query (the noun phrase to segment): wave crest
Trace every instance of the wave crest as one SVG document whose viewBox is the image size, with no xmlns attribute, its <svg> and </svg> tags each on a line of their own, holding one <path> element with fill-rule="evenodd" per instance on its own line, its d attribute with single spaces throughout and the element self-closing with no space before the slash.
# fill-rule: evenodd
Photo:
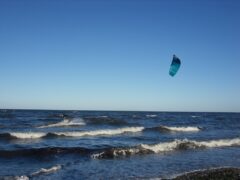
<svg viewBox="0 0 240 180">
<path fill-rule="evenodd" d="M 144 127 L 124 127 L 126 128 L 110 129 L 97 130 L 89 131 L 84 131 L 80 132 L 76 131 L 68 132 L 51 132 L 47 133 L 43 132 L 15 132 L 0 134 L 0 137 L 4 138 L 8 138 L 27 139 L 37 139 L 46 137 L 59 136 L 73 137 L 92 136 L 110 135 L 115 135 L 127 133 L 130 132 L 128 133 L 140 132 L 144 130 Z"/>
<path fill-rule="evenodd" d="M 92 158 L 100 158 L 98 159 L 105 158 L 113 158 L 123 156 L 127 156 L 139 154 L 163 153 L 165 153 L 178 150 L 197 149 L 206 148 L 223 147 L 234 146 L 240 146 L 240 138 L 237 138 L 233 139 L 224 139 L 220 140 L 204 141 L 195 141 L 186 139 L 182 140 L 175 140 L 171 142 L 166 142 L 152 145 L 144 144 L 140 144 L 139 146 L 127 148 L 114 148 L 109 150 L 109 149 L 102 152 L 98 153 L 92 155 Z"/>
<path fill-rule="evenodd" d="M 182 132 L 196 132 L 201 130 L 201 128 L 199 127 L 188 126 L 186 127 L 174 127 L 164 126 L 160 126 L 158 127 L 154 127 L 150 129 L 161 131 L 167 131 Z"/>
<path fill-rule="evenodd" d="M 47 133 L 41 132 L 11 132 L 13 133 L 9 133 L 12 137 L 20 139 L 36 139 L 41 138 L 47 135 Z"/>
<path fill-rule="evenodd" d="M 65 136 L 76 137 L 87 136 L 91 136 L 108 135 L 114 135 L 121 134 L 129 132 L 139 132 L 143 130 L 145 128 L 143 127 L 125 127 L 127 128 L 112 129 L 98 130 L 94 131 L 78 132 L 59 132 L 53 133 L 59 136 Z"/>
</svg>

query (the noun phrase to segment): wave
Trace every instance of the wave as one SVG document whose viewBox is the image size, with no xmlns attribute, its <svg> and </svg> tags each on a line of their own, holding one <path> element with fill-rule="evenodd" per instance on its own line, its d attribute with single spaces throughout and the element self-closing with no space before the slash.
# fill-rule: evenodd
<svg viewBox="0 0 240 180">
<path fill-rule="evenodd" d="M 130 133 L 139 132 L 147 130 L 151 130 L 163 132 L 172 132 L 170 131 L 179 132 L 197 132 L 201 130 L 201 128 L 199 127 L 190 127 L 192 126 L 186 127 L 172 127 L 164 126 L 161 126 L 157 127 L 146 128 L 142 127 L 127 127 L 115 129 L 104 129 L 100 130 L 84 131 L 80 131 L 60 132 L 18 132 L 4 133 L 0 134 L 0 138 L 3 139 L 9 139 L 13 138 L 22 139 L 35 139 L 58 136 L 57 137 L 61 136 L 72 137 L 94 136 L 114 135 L 122 134 L 130 132 Z"/>
<path fill-rule="evenodd" d="M 164 126 L 160 126 L 158 127 L 154 127 L 149 129 L 161 131 L 168 131 L 183 132 L 196 132 L 201 130 L 203 128 L 197 127 L 188 126 L 186 127 L 174 127 Z"/>
<path fill-rule="evenodd" d="M 78 132 L 59 132 L 53 133 L 59 136 L 65 136 L 76 137 L 87 136 L 91 136 L 108 135 L 116 135 L 125 133 L 130 132 L 139 132 L 143 130 L 145 128 L 143 127 L 124 127 L 126 128 L 112 129 L 98 130 L 94 131 Z"/>
<path fill-rule="evenodd" d="M 97 130 L 89 131 L 84 131 L 60 132 L 16 132 L 6 133 L 0 134 L 1 139 L 2 138 L 9 139 L 7 138 L 28 139 L 36 139 L 50 137 L 57 136 L 76 137 L 89 136 L 93 136 L 110 135 L 108 136 L 121 134 L 128 133 L 140 132 L 145 129 L 143 128 L 145 127 L 124 127 L 126 128 L 110 129 Z"/>
<path fill-rule="evenodd" d="M 129 123 L 121 119 L 112 118 L 107 116 L 98 116 L 96 117 L 88 117 L 84 118 L 88 125 L 89 124 L 96 125 L 100 125 L 105 124 L 115 126 L 121 125 L 125 125 Z"/>
<path fill-rule="evenodd" d="M 116 148 L 108 149 L 104 151 L 96 153 L 90 157 L 99 159 L 104 158 L 113 158 L 117 157 L 134 155 L 139 154 L 144 154 L 161 153 L 165 153 L 178 150 L 197 149 L 208 148 L 223 147 L 236 146 L 240 146 L 240 138 L 236 138 L 234 139 L 224 139 L 220 140 L 204 141 L 195 141 L 186 139 L 182 140 L 175 140 L 171 142 L 166 142 L 152 145 L 146 144 L 141 144 L 138 146 L 126 148 Z"/>
<path fill-rule="evenodd" d="M 40 126 L 37 128 L 42 128 L 57 127 L 72 126 L 81 126 L 85 125 L 85 123 L 83 119 L 79 118 L 67 119 L 69 118 L 64 118 L 64 120 L 60 122 L 46 125 Z"/>
<path fill-rule="evenodd" d="M 54 155 L 73 154 L 77 154 L 90 157 L 96 159 L 106 158 L 110 158 L 125 157 L 135 155 L 141 155 L 159 153 L 167 153 L 175 151 L 181 151 L 195 149 L 217 148 L 221 147 L 225 147 L 240 146 L 240 138 L 235 138 L 233 139 L 225 139 L 206 141 L 197 141 L 185 139 L 181 140 L 176 140 L 169 142 L 164 142 L 156 144 L 141 144 L 136 146 L 130 147 L 113 147 L 101 148 L 91 149 L 80 147 L 55 147 L 33 148 L 27 149 L 5 150 L 0 150 L 0 157 L 7 158 L 28 156 L 39 157 L 45 157 Z"/>
<path fill-rule="evenodd" d="M 41 138 L 47 135 L 47 133 L 41 132 L 11 132 L 13 133 L 9 133 L 11 137 L 21 139 L 36 139 Z"/>
<path fill-rule="evenodd" d="M 46 169 L 45 168 L 41 168 L 41 169 L 31 174 L 31 176 L 41 175 L 44 174 L 48 174 L 53 173 L 61 169 L 62 169 L 62 165 L 57 165 L 50 168 Z"/>
<path fill-rule="evenodd" d="M 90 149 L 79 147 L 45 147 L 43 148 L 37 148 L 25 149 L 7 150 L 0 150 L 0 157 L 6 158 L 17 157 L 29 156 L 38 157 L 44 157 L 59 154 L 82 154 L 80 155 L 87 154 L 88 154 L 93 151 Z"/>
</svg>

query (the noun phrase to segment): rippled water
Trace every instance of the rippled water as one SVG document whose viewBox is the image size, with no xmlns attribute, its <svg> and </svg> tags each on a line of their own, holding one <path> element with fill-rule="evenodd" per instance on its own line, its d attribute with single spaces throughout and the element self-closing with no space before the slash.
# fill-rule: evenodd
<svg viewBox="0 0 240 180">
<path fill-rule="evenodd" d="M 110 179 L 153 178 L 157 177 L 164 178 L 170 178 L 182 173 L 194 170 L 227 166 L 240 167 L 240 113 L 207 113 L 153 112 L 134 112 L 92 111 L 42 111 L 20 110 L 0 110 L 0 177 L 7 177 L 12 178 L 15 176 L 27 179 L 77 179 L 81 178 L 94 179 Z"/>
</svg>

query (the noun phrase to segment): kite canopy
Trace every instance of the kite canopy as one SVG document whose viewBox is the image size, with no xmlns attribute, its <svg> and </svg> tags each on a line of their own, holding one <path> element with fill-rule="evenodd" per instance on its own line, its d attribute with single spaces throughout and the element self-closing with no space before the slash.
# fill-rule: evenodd
<svg viewBox="0 0 240 180">
<path fill-rule="evenodd" d="M 176 74 L 180 67 L 181 63 L 180 59 L 176 56 L 174 55 L 173 54 L 173 59 L 170 67 L 169 74 L 169 75 L 174 76 Z"/>
</svg>

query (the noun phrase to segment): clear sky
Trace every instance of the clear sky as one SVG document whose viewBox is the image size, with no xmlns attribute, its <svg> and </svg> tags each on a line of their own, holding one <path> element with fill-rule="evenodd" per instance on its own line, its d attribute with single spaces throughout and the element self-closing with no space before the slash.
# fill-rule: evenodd
<svg viewBox="0 0 240 180">
<path fill-rule="evenodd" d="M 36 1 L 27 0 L 0 0 L 0 108 L 61 109 L 92 110 L 142 110 L 165 111 L 229 111 L 240 112 L 240 0 L 203 0 L 199 1 L 187 0 L 43 0 Z M 174 78 L 167 73 L 174 53 L 182 60 L 182 65 L 178 73 Z"/>
</svg>

